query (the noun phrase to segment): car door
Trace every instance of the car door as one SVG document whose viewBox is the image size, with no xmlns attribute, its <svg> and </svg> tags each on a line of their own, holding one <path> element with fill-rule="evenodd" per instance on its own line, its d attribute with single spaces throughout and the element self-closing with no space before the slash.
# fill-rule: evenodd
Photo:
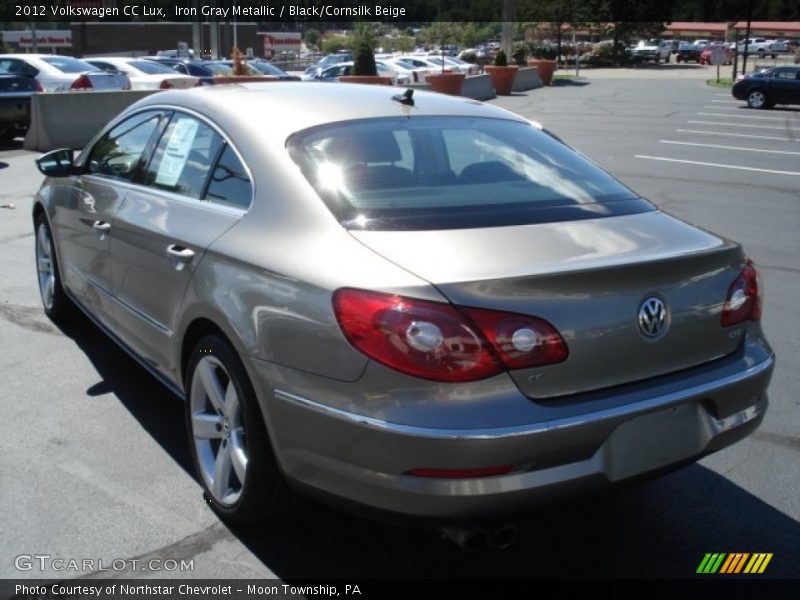
<svg viewBox="0 0 800 600">
<path fill-rule="evenodd" d="M 776 68 L 771 74 L 769 84 L 770 94 L 770 98 L 772 102 L 780 104 L 786 104 L 798 101 L 796 97 L 797 93 L 796 89 L 798 84 L 794 69 Z"/>
<path fill-rule="evenodd" d="M 215 201 L 207 194 L 214 187 L 210 177 L 229 144 L 214 126 L 199 117 L 175 111 L 156 147 L 149 165 L 145 168 L 138 187 L 129 191 L 115 219 L 111 248 L 116 306 L 117 330 L 124 341 L 153 367 L 169 378 L 174 375 L 173 340 L 180 307 L 189 281 L 208 246 L 245 214 L 242 208 Z"/>
<path fill-rule="evenodd" d="M 108 326 L 112 323 L 111 315 L 112 272 L 109 257 L 109 247 L 114 218 L 147 154 L 147 146 L 155 141 L 159 127 L 165 116 L 165 111 L 149 110 L 132 116 L 115 125 L 93 145 L 82 166 L 82 173 L 73 177 L 71 185 L 57 189 L 53 219 L 57 232 L 64 280 L 68 288 L 95 317 Z"/>
</svg>

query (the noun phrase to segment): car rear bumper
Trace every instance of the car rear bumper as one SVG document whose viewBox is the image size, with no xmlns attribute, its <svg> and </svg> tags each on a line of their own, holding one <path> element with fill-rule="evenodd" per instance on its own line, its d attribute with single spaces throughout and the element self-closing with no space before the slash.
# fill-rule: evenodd
<svg viewBox="0 0 800 600">
<path fill-rule="evenodd" d="M 481 517 L 517 511 L 533 505 L 684 463 L 725 447 L 750 434 L 761 423 L 767 407 L 766 389 L 774 367 L 773 355 L 756 363 L 746 355 L 737 360 L 737 370 L 703 381 L 666 393 L 660 393 L 628 403 L 555 420 L 511 427 L 479 429 L 446 429 L 394 423 L 322 404 L 311 398 L 290 391 L 288 378 L 275 387 L 263 405 L 278 459 L 289 483 L 328 498 L 338 498 L 380 510 L 409 516 L 451 519 Z M 469 469 L 500 465 L 513 465 L 508 475 L 463 479 L 435 479 L 405 474 L 412 468 Z M 264 363 L 253 365 L 266 376 L 275 377 L 274 365 Z"/>
</svg>

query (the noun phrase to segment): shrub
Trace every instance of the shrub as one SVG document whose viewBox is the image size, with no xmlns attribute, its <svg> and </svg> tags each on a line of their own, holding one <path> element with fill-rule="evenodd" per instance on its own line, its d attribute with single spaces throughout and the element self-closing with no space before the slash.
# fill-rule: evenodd
<svg viewBox="0 0 800 600">
<path fill-rule="evenodd" d="M 525 66 L 527 61 L 527 51 L 524 45 L 518 45 L 515 49 L 512 57 L 516 65 L 521 66 Z"/>
<path fill-rule="evenodd" d="M 476 53 L 472 52 L 466 52 L 461 55 L 461 60 L 465 61 L 465 62 L 473 64 L 477 64 L 478 60 Z"/>
<path fill-rule="evenodd" d="M 497 54 L 494 59 L 494 65 L 503 67 L 508 66 L 508 62 L 507 57 L 504 51 L 500 50 Z"/>
<path fill-rule="evenodd" d="M 374 35 L 367 24 L 360 24 L 355 31 L 353 48 L 354 56 L 354 61 L 353 74 L 357 76 L 373 76 L 377 75 L 377 69 L 375 61 L 373 48 L 375 40 Z"/>
</svg>

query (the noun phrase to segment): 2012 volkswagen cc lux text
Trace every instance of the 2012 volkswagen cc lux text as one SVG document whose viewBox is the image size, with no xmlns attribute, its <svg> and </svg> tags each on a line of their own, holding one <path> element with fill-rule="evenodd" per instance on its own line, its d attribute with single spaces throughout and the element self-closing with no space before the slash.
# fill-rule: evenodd
<svg viewBox="0 0 800 600">
<path fill-rule="evenodd" d="M 267 83 L 168 91 L 139 100 L 100 132 L 78 156 L 56 150 L 37 161 L 46 178 L 34 201 L 38 282 L 46 313 L 55 320 L 78 307 L 175 393 L 184 397 L 192 457 L 207 497 L 219 514 L 234 522 L 276 515 L 288 500 L 288 488 L 408 516 L 470 518 L 526 509 L 540 501 L 681 465 L 727 446 L 753 432 L 764 416 L 774 356 L 761 330 L 761 286 L 756 269 L 739 245 L 663 213 L 541 127 L 505 110 L 461 98 L 422 92 L 403 95 L 383 86 Z"/>
</svg>

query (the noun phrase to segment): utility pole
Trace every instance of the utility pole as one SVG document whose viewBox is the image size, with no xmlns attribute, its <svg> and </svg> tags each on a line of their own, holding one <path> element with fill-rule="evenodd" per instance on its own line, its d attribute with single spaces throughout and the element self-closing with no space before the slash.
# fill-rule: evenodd
<svg viewBox="0 0 800 600">
<path fill-rule="evenodd" d="M 510 61 L 513 54 L 513 32 L 514 10 L 514 0 L 503 0 L 502 24 L 501 41 L 501 47 Z"/>
</svg>

